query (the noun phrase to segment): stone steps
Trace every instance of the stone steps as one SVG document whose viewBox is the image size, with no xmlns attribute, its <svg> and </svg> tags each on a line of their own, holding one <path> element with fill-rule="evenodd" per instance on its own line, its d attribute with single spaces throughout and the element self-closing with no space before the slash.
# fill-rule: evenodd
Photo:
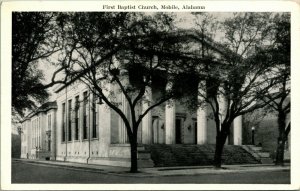
<svg viewBox="0 0 300 191">
<path fill-rule="evenodd" d="M 262 158 L 269 158 L 270 157 L 270 153 L 266 152 L 258 152 L 257 154 Z"/>
<path fill-rule="evenodd" d="M 173 145 L 155 144 L 153 145 L 145 145 L 146 150 L 148 150 L 151 154 L 151 158 L 153 161 L 155 166 L 190 166 L 209 165 L 213 165 L 214 153 L 215 149 L 215 145 Z M 258 163 L 253 156 L 240 147 L 241 146 L 225 145 L 224 152 L 222 158 L 224 164 L 254 164 Z"/>
<path fill-rule="evenodd" d="M 261 158 L 261 163 L 264 164 L 273 164 L 274 163 L 272 159 L 270 158 Z"/>
<path fill-rule="evenodd" d="M 256 160 L 260 161 L 263 164 L 272 164 L 273 162 L 273 161 L 270 157 L 270 153 L 268 152 L 263 151 L 263 148 L 259 146 L 251 145 L 242 145 L 244 146 L 242 147 L 250 153 L 256 158 Z"/>
<path fill-rule="evenodd" d="M 257 151 L 262 151 L 262 147 L 254 146 L 250 145 L 252 146 L 250 146 L 252 150 Z"/>
</svg>

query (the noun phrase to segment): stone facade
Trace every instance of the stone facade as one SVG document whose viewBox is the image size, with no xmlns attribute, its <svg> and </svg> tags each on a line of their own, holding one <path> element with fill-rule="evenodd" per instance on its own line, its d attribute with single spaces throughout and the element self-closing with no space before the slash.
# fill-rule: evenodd
<svg viewBox="0 0 300 191">
<path fill-rule="evenodd" d="M 109 108 L 106 104 L 102 103 L 92 95 L 91 91 L 83 84 L 75 81 L 71 84 L 56 90 L 56 97 L 55 106 L 49 107 L 42 106 L 38 111 L 31 114 L 22 122 L 23 133 L 26 138 L 22 139 L 22 158 L 39 158 L 55 160 L 95 164 L 123 166 L 130 166 L 130 147 L 124 123 L 116 112 Z M 208 107 L 200 108 L 196 112 L 191 112 L 176 100 L 171 100 L 155 108 L 144 117 L 138 131 L 138 142 L 139 146 L 138 150 L 143 150 L 143 144 L 214 144 L 216 135 L 214 121 L 207 116 L 210 111 Z M 152 92 L 151 88 L 148 88 L 145 96 L 147 101 L 140 103 L 136 111 L 137 115 L 146 110 L 152 100 L 157 96 L 157 92 Z M 120 103 L 120 107 L 126 116 L 130 118 L 129 107 L 123 94 L 115 94 L 115 101 Z M 234 123 L 233 143 L 237 145 L 241 144 L 241 119 Z M 112 84 L 107 84 L 107 91 L 117 91 L 116 87 Z M 146 155 L 141 152 L 137 155 L 139 159 L 143 159 Z"/>
</svg>

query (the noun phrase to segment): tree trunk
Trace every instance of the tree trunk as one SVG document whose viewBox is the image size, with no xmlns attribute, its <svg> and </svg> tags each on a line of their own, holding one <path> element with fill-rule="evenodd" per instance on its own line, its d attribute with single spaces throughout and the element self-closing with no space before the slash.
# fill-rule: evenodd
<svg viewBox="0 0 300 191">
<path fill-rule="evenodd" d="M 216 137 L 216 144 L 214 158 L 214 167 L 217 168 L 221 168 L 222 162 L 222 156 L 224 145 L 226 141 L 226 138 L 227 136 L 225 132 L 221 131 L 221 133 L 220 131 Z"/>
<path fill-rule="evenodd" d="M 285 142 L 284 138 L 280 137 L 278 139 L 276 154 L 276 159 L 275 163 L 276 165 L 280 165 L 283 166 L 284 164 L 284 152 Z"/>
<path fill-rule="evenodd" d="M 278 165 L 284 165 L 284 151 L 286 139 L 285 132 L 285 122 L 286 116 L 284 112 L 279 112 L 278 117 L 278 125 L 279 135 L 277 143 L 276 156 L 275 164 Z"/>
<path fill-rule="evenodd" d="M 135 140 L 132 144 L 131 142 L 131 167 L 130 172 L 132 173 L 134 173 L 138 172 L 137 157 L 137 144 Z"/>
</svg>

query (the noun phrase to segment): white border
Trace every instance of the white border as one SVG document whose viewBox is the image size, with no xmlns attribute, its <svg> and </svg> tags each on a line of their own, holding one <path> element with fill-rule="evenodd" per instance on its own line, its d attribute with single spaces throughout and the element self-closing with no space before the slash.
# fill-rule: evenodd
<svg viewBox="0 0 300 191">
<path fill-rule="evenodd" d="M 11 1 L 2 2 L 1 7 L 1 189 L 8 190 L 34 190 L 49 189 L 72 190 L 76 187 L 76 190 L 96 189 L 111 190 L 171 190 L 202 190 L 222 190 L 226 189 L 235 190 L 253 190 L 257 189 L 264 190 L 300 190 L 299 176 L 300 162 L 300 155 L 298 146 L 299 142 L 297 139 L 300 135 L 300 120 L 299 116 L 300 102 L 299 88 L 300 80 L 299 81 L 300 73 L 299 61 L 300 55 L 300 5 L 293 1 L 160 1 L 149 0 L 147 1 L 26 1 Z M 291 185 L 260 184 L 256 185 L 248 184 L 155 184 L 81 184 L 44 184 L 11 184 L 11 116 L 11 50 L 11 12 L 14 11 L 122 11 L 120 10 L 103 10 L 101 6 L 106 4 L 111 5 L 156 5 L 160 8 L 160 5 L 176 5 L 180 7 L 184 5 L 206 6 L 203 12 L 272 12 L 291 12 L 291 24 L 292 36 L 291 40 L 292 80 L 292 87 L 291 98 L 292 102 L 291 115 L 292 124 L 291 135 L 291 158 L 292 162 L 291 167 Z M 132 11 L 147 11 L 151 12 L 160 11 L 169 12 L 178 11 L 183 12 L 198 11 L 196 10 L 141 10 L 137 9 Z"/>
</svg>

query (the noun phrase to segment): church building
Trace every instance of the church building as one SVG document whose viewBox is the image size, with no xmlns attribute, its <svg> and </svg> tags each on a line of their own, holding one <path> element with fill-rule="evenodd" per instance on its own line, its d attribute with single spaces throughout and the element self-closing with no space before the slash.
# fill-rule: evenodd
<svg viewBox="0 0 300 191">
<path fill-rule="evenodd" d="M 68 85 L 59 87 L 55 89 L 56 100 L 43 105 L 36 111 L 28 115 L 24 120 L 22 124 L 23 133 L 25 138 L 22 139 L 22 158 L 65 161 L 93 164 L 124 166 L 130 166 L 130 146 L 126 130 L 124 123 L 117 113 L 96 97 L 91 92 L 86 85 L 78 81 L 75 81 Z M 148 167 L 153 166 L 149 153 L 143 152 L 145 150 L 144 145 L 155 144 L 196 144 L 200 145 L 205 144 L 215 144 L 216 131 L 215 128 L 215 122 L 209 116 L 209 107 L 203 108 L 199 108 L 194 112 L 187 109 L 185 105 L 175 100 L 171 100 L 154 108 L 143 119 L 138 130 L 138 158 L 140 167 Z M 242 116 L 235 119 L 231 134 L 228 139 L 227 144 L 242 145 Z M 128 118 L 130 118 L 129 108 L 124 95 L 120 94 L 115 94 L 117 100 L 121 103 L 119 107 Z M 148 87 L 147 92 L 148 98 L 152 99 L 156 97 L 157 92 Z M 148 107 L 147 103 L 141 103 L 137 109 L 136 113 L 138 114 Z M 109 90 L 117 91 L 113 84 L 107 84 Z"/>
</svg>

